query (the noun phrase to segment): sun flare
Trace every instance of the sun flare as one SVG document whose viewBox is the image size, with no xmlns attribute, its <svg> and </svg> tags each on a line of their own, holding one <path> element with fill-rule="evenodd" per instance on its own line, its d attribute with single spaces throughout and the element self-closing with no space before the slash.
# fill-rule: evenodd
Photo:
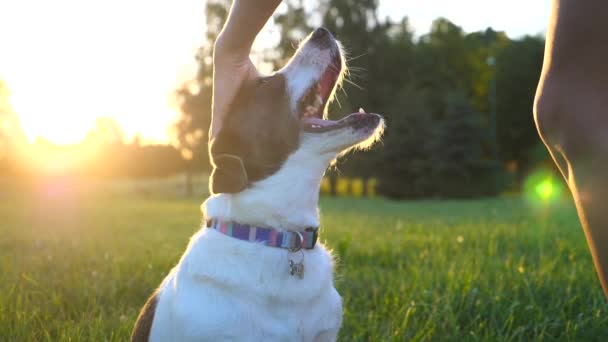
<svg viewBox="0 0 608 342">
<path fill-rule="evenodd" d="M 11 33 L 4 35 L 0 55 L 0 78 L 10 89 L 10 101 L 29 140 L 33 141 L 39 136 L 56 143 L 62 144 L 79 142 L 86 136 L 98 117 L 113 117 L 124 130 L 128 138 L 139 132 L 146 139 L 162 142 L 167 142 L 166 128 L 174 120 L 176 112 L 171 103 L 171 94 L 180 83 L 192 77 L 196 68 L 194 56 L 204 37 L 204 1 L 192 0 L 181 0 L 177 3 L 132 1 L 81 2 L 68 0 L 52 2 L 27 0 L 8 3 L 0 13 L 0 32 Z"/>
</svg>

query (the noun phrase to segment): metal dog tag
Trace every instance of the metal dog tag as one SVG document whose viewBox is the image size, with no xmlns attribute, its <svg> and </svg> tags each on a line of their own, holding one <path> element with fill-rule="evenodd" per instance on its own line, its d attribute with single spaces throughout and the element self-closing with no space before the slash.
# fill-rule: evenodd
<svg viewBox="0 0 608 342">
<path fill-rule="evenodd" d="M 289 263 L 290 273 L 292 276 L 296 276 L 300 279 L 304 278 L 303 277 L 304 271 L 304 266 L 302 262 L 297 262 L 297 263 L 292 260 L 289 260 Z"/>
</svg>

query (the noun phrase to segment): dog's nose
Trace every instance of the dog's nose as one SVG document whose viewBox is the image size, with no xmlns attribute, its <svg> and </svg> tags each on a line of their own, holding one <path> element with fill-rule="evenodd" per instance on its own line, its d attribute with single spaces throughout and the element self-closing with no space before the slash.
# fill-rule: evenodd
<svg viewBox="0 0 608 342">
<path fill-rule="evenodd" d="M 313 33 L 311 37 L 311 39 L 315 40 L 324 38 L 329 35 L 330 35 L 330 32 L 326 29 L 322 27 L 318 27 Z"/>
</svg>

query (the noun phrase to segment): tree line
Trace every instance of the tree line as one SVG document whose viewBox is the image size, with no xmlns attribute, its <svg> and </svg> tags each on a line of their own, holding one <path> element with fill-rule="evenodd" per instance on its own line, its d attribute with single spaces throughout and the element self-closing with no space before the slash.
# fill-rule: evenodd
<svg viewBox="0 0 608 342">
<path fill-rule="evenodd" d="M 10 111 L 4 111 L 0 110 L 0 177 L 8 176 L 14 179 L 32 180 L 37 178 L 54 177 L 101 179 L 116 178 L 161 178 L 184 172 L 186 164 L 178 149 L 171 145 L 142 145 L 138 136 L 128 143 L 118 123 L 114 119 L 103 117 L 97 119 L 94 126 L 88 133 L 84 140 L 76 144 L 68 145 L 58 145 L 39 137 L 30 145 L 15 119 L 11 117 Z"/>
<path fill-rule="evenodd" d="M 533 100 L 542 65 L 544 40 L 542 36 L 526 36 L 515 40 L 490 28 L 480 32 L 466 33 L 457 25 L 444 18 L 435 19 L 429 33 L 416 37 L 406 17 L 397 23 L 378 16 L 378 1 L 324 0 L 314 8 L 307 8 L 302 1 L 287 1 L 283 12 L 275 16 L 275 23 L 281 35 L 276 47 L 263 51 L 263 56 L 276 67 L 280 67 L 291 57 L 299 41 L 314 28 L 314 21 L 329 29 L 347 48 L 349 71 L 347 79 L 329 111 L 330 118 L 338 118 L 361 107 L 369 111 L 384 114 L 388 127 L 383 142 L 369 153 L 347 156 L 328 175 L 334 186 L 337 174 L 357 177 L 378 179 L 380 193 L 390 197 L 403 198 L 444 197 L 471 197 L 493 195 L 509 187 L 517 187 L 532 169 L 547 159 L 536 133 L 532 113 Z M 199 69 L 194 86 L 188 85 L 177 92 L 182 114 L 176 126 L 182 148 L 193 151 L 193 163 L 202 167 L 209 164 L 206 153 L 207 129 L 209 124 L 212 82 L 211 46 L 226 17 L 229 1 L 220 0 L 207 3 L 207 42 L 198 52 Z"/>
</svg>

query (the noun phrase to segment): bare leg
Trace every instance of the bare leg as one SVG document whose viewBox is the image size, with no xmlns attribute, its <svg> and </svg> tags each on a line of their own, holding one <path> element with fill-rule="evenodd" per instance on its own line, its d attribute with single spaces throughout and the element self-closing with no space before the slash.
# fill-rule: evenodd
<svg viewBox="0 0 608 342">
<path fill-rule="evenodd" d="M 535 119 L 540 135 L 567 182 L 573 196 L 598 275 L 605 293 L 608 297 L 608 22 L 605 18 L 608 13 L 608 0 L 553 0 L 552 18 L 547 31 L 547 42 L 543 69 L 535 100 Z"/>
</svg>

